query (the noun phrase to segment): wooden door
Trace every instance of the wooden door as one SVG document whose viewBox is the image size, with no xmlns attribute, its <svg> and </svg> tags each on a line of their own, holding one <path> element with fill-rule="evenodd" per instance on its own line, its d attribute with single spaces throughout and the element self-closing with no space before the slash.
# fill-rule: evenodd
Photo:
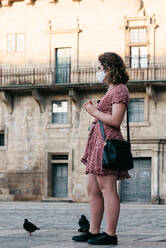
<svg viewBox="0 0 166 248">
<path fill-rule="evenodd" d="M 129 173 L 131 176 L 131 178 L 130 179 L 126 179 L 121 181 L 121 201 L 124 202 L 150 202 L 151 200 L 151 159 L 149 158 L 137 158 L 139 159 L 134 159 L 134 169 L 129 171 Z"/>
<path fill-rule="evenodd" d="M 68 196 L 68 164 L 54 164 L 52 165 L 53 171 L 52 175 L 53 177 L 53 197 L 63 198 L 67 198 Z"/>
</svg>

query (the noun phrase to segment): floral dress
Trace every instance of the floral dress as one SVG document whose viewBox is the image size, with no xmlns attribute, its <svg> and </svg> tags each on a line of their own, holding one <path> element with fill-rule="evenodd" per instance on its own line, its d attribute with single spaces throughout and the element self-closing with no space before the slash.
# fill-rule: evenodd
<svg viewBox="0 0 166 248">
<path fill-rule="evenodd" d="M 102 168 L 102 153 L 104 144 L 103 139 L 100 128 L 99 121 L 98 119 L 95 119 L 91 126 L 85 151 L 84 155 L 81 160 L 82 163 L 86 165 L 86 174 L 91 173 L 89 174 L 104 175 L 102 176 L 111 175 L 116 175 L 118 179 L 130 178 L 128 171 L 120 171 L 110 170 Z M 98 110 L 111 115 L 112 113 L 112 105 L 115 103 L 125 103 L 127 106 L 129 102 L 129 92 L 127 87 L 123 84 L 118 84 L 106 92 L 106 93 L 102 98 L 97 106 Z M 106 138 L 114 138 L 123 140 L 123 137 L 119 128 L 116 128 L 106 125 L 103 123 L 104 130 Z"/>
</svg>

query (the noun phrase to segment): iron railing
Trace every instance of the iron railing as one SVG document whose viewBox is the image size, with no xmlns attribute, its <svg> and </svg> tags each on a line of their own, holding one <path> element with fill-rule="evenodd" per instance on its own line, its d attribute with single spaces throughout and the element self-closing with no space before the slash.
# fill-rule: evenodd
<svg viewBox="0 0 166 248">
<path fill-rule="evenodd" d="M 80 83 L 97 83 L 96 75 L 96 71 L 97 71 L 96 67 L 60 67 L 56 68 L 36 68 L 14 69 L 6 69 L 0 68 L 0 86 L 11 85 L 23 85 L 44 84 L 42 85 L 49 84 L 57 84 Z M 154 65 L 144 68 L 127 68 L 129 75 L 130 81 L 141 81 L 162 80 L 166 80 L 166 65 Z"/>
</svg>

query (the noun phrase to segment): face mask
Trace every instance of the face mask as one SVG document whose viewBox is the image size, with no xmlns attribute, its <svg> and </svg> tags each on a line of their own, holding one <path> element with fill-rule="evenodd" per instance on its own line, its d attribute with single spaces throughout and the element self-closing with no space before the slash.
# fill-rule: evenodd
<svg viewBox="0 0 166 248">
<path fill-rule="evenodd" d="M 106 74 L 105 74 L 104 70 L 100 72 L 96 72 L 96 76 L 98 81 L 101 83 L 102 83 L 104 79 Z"/>
</svg>

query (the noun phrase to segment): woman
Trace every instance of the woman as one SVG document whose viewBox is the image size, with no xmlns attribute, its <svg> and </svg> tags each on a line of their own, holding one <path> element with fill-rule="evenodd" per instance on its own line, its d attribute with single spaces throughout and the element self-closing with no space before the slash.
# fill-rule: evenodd
<svg viewBox="0 0 166 248">
<path fill-rule="evenodd" d="M 123 139 L 120 128 L 129 100 L 129 94 L 128 89 L 125 84 L 126 84 L 129 78 L 122 58 L 118 55 L 110 51 L 99 56 L 99 65 L 97 75 L 99 81 L 108 86 L 108 90 L 96 107 L 91 101 L 84 104 L 84 106 L 89 115 L 95 117 L 95 121 L 92 123 L 84 156 L 81 161 L 86 165 L 86 174 L 88 174 L 88 182 L 87 189 L 90 200 L 90 206 L 91 220 L 89 232 L 83 234 L 72 238 L 74 241 L 81 242 L 87 242 L 96 245 L 118 245 L 118 240 L 116 234 L 116 229 L 118 221 L 120 209 L 120 203 L 117 191 L 117 180 L 126 178 L 130 178 L 128 171 L 115 171 L 102 168 L 102 160 L 103 140 L 100 129 L 99 120 L 103 121 L 104 131 L 107 138 Z M 104 233 L 100 233 L 100 227 L 103 216 L 104 210 L 106 215 L 106 227 Z"/>
</svg>

